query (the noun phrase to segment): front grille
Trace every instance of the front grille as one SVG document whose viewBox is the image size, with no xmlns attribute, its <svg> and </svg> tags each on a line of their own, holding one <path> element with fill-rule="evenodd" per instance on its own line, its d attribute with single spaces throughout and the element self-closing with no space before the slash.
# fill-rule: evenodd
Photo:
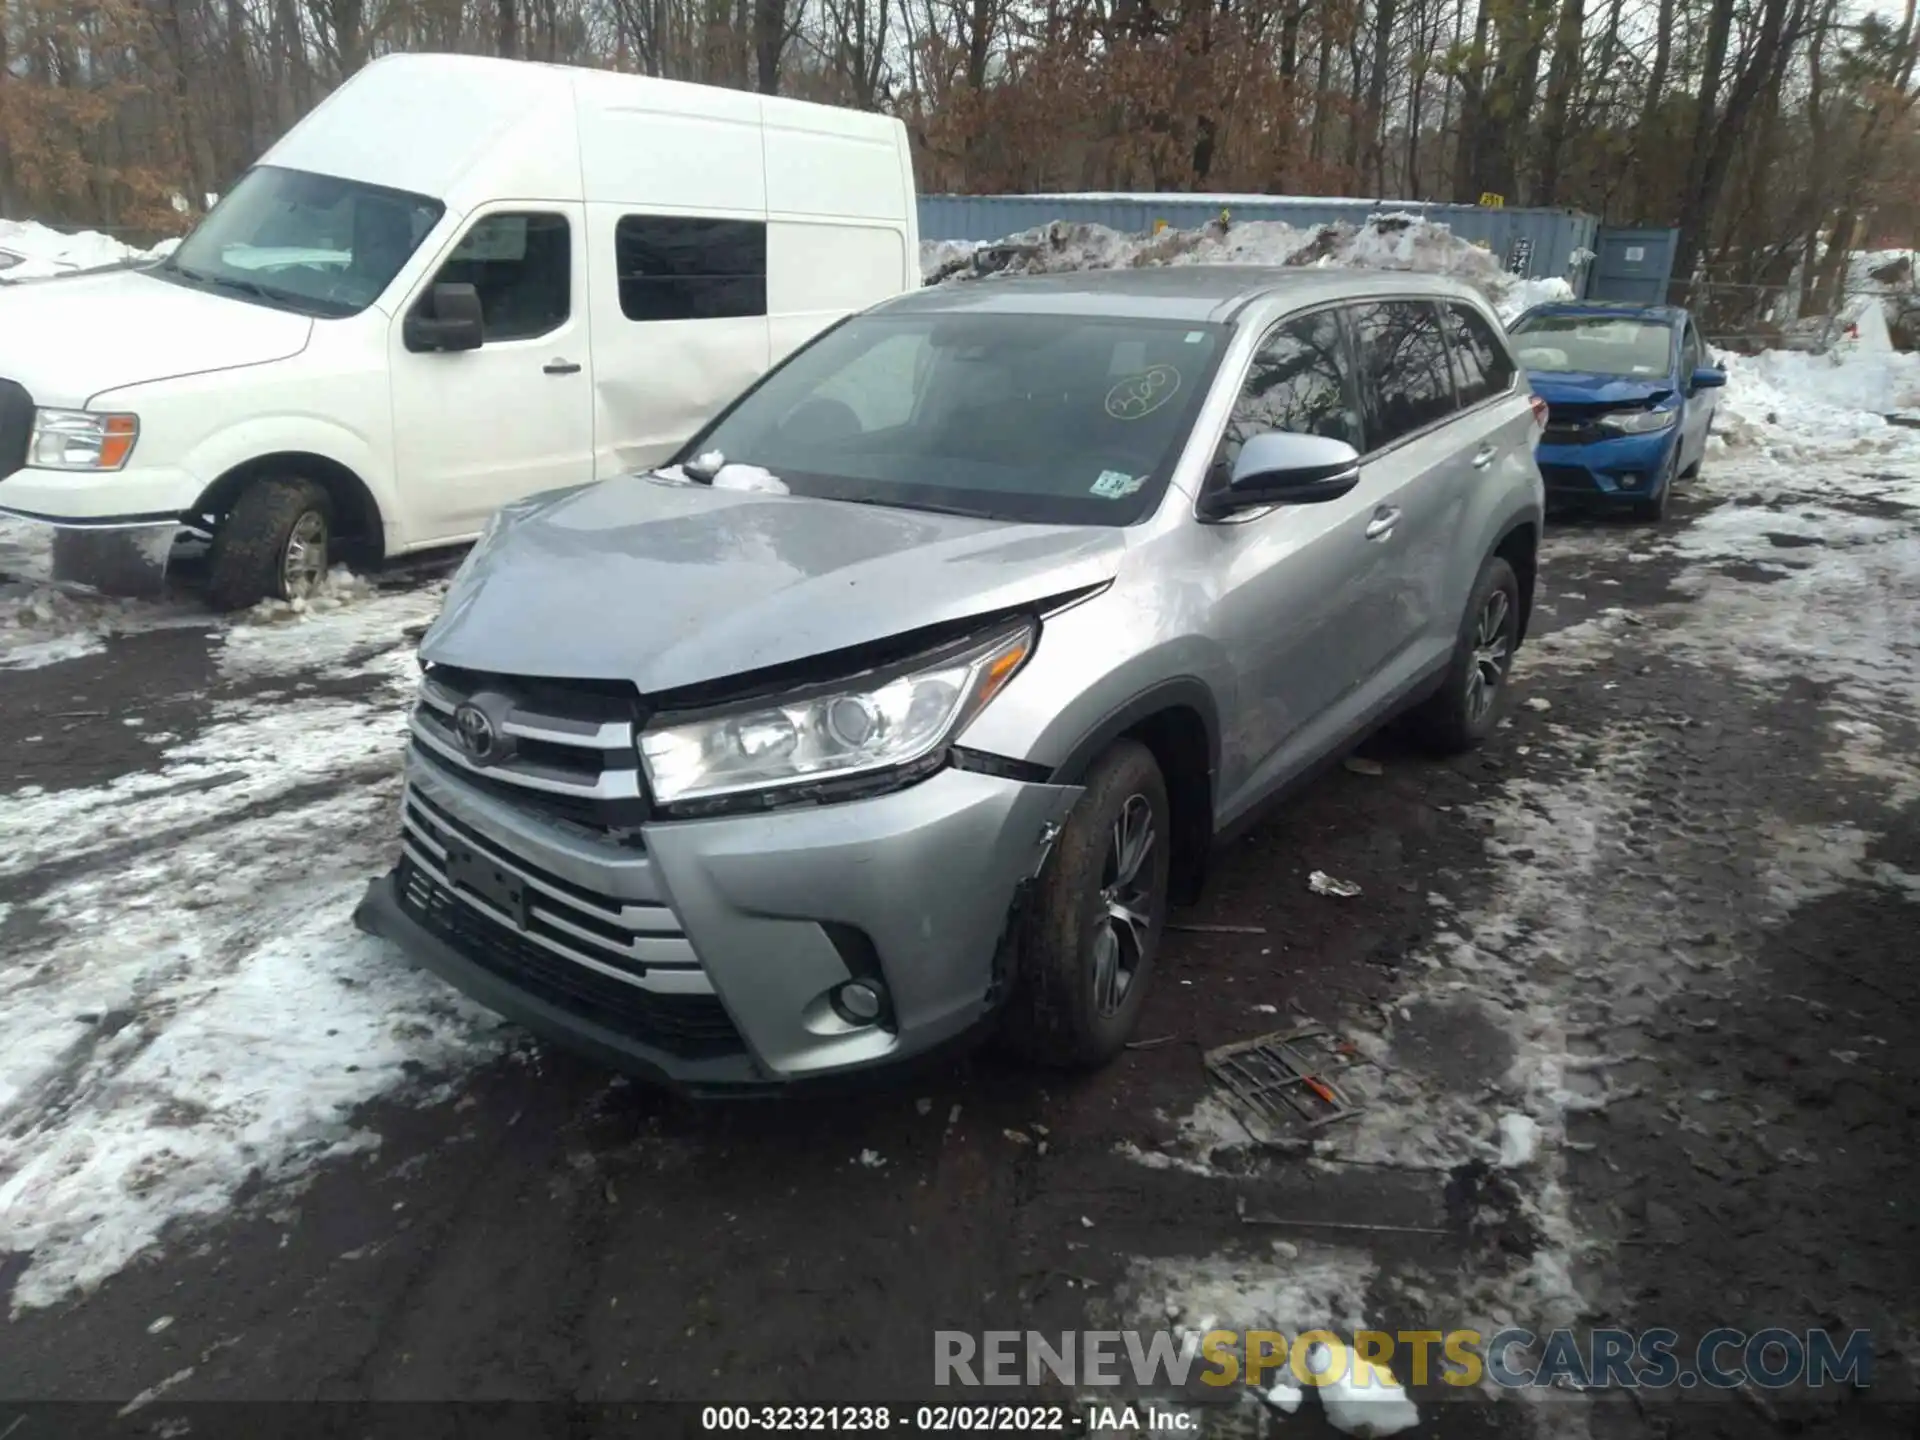
<svg viewBox="0 0 1920 1440">
<path fill-rule="evenodd" d="M 684 1059 L 699 1059 L 742 1053 L 745 1045 L 716 996 L 655 994 L 608 980 L 561 960 L 455 900 L 447 889 L 406 859 L 399 869 L 401 905 L 419 921 L 475 963 L 545 1003 Z"/>
<path fill-rule="evenodd" d="M 424 681 L 409 723 L 415 753 L 469 783 L 522 805 L 603 831 L 631 832 L 647 820 L 648 810 L 635 741 L 641 713 L 637 691 L 615 684 L 494 675 L 448 667 L 434 667 Z M 469 709 L 485 716 L 489 749 L 482 754 L 460 722 Z"/>
<path fill-rule="evenodd" d="M 464 824 L 410 785 L 403 803 L 403 843 L 412 857 L 473 907 L 490 913 L 550 952 L 623 982 L 656 989 L 709 989 L 696 956 L 673 911 L 665 904 L 628 901 L 596 892 L 530 862 Z"/>
<path fill-rule="evenodd" d="M 34 403 L 27 391 L 16 382 L 0 379 L 0 477 L 6 476 L 25 465 L 34 417 Z"/>
<path fill-rule="evenodd" d="M 1602 433 L 1597 425 L 1588 423 L 1554 419 L 1550 419 L 1544 429 L 1543 442 L 1551 444 L 1583 444 L 1602 438 Z"/>
</svg>

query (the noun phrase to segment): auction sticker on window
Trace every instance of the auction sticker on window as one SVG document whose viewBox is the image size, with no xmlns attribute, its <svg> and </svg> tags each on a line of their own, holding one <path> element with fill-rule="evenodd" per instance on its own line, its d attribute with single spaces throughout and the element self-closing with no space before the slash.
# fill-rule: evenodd
<svg viewBox="0 0 1920 1440">
<path fill-rule="evenodd" d="M 1104 498 L 1121 498 L 1137 491 L 1144 483 L 1146 476 L 1134 476 L 1114 470 L 1104 470 L 1090 487 L 1091 493 Z"/>
</svg>

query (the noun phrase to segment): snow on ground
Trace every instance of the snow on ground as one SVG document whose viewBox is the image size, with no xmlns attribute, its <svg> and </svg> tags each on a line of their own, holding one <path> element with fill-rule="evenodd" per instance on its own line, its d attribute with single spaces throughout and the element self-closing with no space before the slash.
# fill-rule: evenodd
<svg viewBox="0 0 1920 1440">
<path fill-rule="evenodd" d="M 445 582 L 382 593 L 339 571 L 307 606 L 266 606 L 232 624 L 195 617 L 215 634 L 215 666 L 226 681 L 276 692 L 214 703 L 195 735 L 155 737 L 159 764 L 91 787 L 11 792 L 0 874 L 35 885 L 0 920 L 17 942 L 0 946 L 0 1248 L 33 1255 L 11 1296 L 15 1309 L 52 1303 L 104 1279 L 158 1244 L 172 1223 L 223 1214 L 252 1183 L 296 1180 L 323 1158 L 379 1143 L 354 1120 L 358 1106 L 489 1059 L 503 1047 L 497 1020 L 358 933 L 350 916 L 367 880 L 392 861 L 406 704 L 418 677 L 408 636 L 437 612 Z M 366 683 L 358 698 L 299 695 L 312 676 Z M 97 624 L 82 595 L 69 619 Z M 75 645 L 104 645 L 97 631 L 81 628 Z"/>
<path fill-rule="evenodd" d="M 109 635 L 206 622 L 205 612 L 184 604 L 115 600 L 79 587 L 52 583 L 47 527 L 0 516 L 0 671 L 38 668 L 102 651 Z"/>
<path fill-rule="evenodd" d="M 159 258 L 170 252 L 175 242 L 165 242 L 148 251 L 94 231 L 62 232 L 36 222 L 0 220 L 0 283 L 47 278 L 92 269 L 105 268 L 144 258 Z"/>
<path fill-rule="evenodd" d="M 928 281 L 973 279 L 975 264 L 992 266 L 991 273 L 1023 274 L 1168 265 L 1227 264 L 1290 266 L 1344 266 L 1450 274 L 1477 286 L 1508 320 L 1533 304 L 1572 297 L 1571 286 L 1562 278 L 1523 279 L 1508 272 L 1491 252 L 1454 235 L 1448 225 L 1392 211 L 1368 215 L 1363 221 L 1303 228 L 1276 221 L 1252 221 L 1135 236 L 1097 225 L 1059 222 L 987 244 L 947 241 L 922 243 L 922 271 Z"/>
</svg>

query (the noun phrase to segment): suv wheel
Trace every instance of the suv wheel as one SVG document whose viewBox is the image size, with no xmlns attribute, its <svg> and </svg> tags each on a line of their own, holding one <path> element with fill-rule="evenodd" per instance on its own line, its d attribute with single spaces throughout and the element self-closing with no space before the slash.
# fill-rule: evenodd
<svg viewBox="0 0 1920 1440">
<path fill-rule="evenodd" d="M 1170 810 L 1164 778 L 1151 752 L 1137 742 L 1121 741 L 1102 755 L 1087 778 L 1085 792 L 1061 831 L 1021 921 L 1018 949 L 1018 981 L 1008 1014 L 1008 1039 L 1016 1051 L 1035 1063 L 1062 1068 L 1095 1068 L 1118 1055 L 1135 1026 L 1158 952 L 1166 912 L 1170 863 Z"/>
<path fill-rule="evenodd" d="M 1477 579 L 1442 686 L 1414 715 L 1417 728 L 1434 748 L 1447 752 L 1463 751 L 1479 744 L 1491 732 L 1518 641 L 1520 600 L 1518 579 L 1506 560 L 1496 555 L 1487 559 Z"/>
<path fill-rule="evenodd" d="M 218 609 L 244 609 L 266 598 L 293 600 L 312 594 L 327 574 L 332 530 L 331 500 L 324 488 L 311 481 L 295 478 L 274 478 L 255 482 L 243 491 L 216 531 L 209 559 L 209 598 Z"/>
</svg>

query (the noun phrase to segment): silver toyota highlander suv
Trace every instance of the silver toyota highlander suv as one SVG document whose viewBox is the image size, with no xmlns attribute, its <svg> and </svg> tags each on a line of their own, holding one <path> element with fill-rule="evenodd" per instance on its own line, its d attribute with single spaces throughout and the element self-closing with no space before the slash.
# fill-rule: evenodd
<svg viewBox="0 0 1920 1440">
<path fill-rule="evenodd" d="M 1425 276 L 1193 267 L 979 281 L 904 296 L 836 326 L 784 361 L 693 439 L 672 467 L 538 497 L 504 509 L 468 559 L 421 650 L 425 679 L 411 721 L 400 862 L 362 902 L 359 921 L 486 1004 L 577 1050 L 691 1091 L 774 1088 L 914 1057 L 996 1020 L 1022 1053 L 1057 1066 L 1097 1066 L 1121 1049 L 1143 1006 L 1170 901 L 1194 897 L 1214 838 L 1385 719 L 1407 710 L 1437 747 L 1464 748 L 1486 735 L 1531 607 L 1544 494 L 1534 458 L 1541 422 L 1494 317 L 1470 288 Z"/>
</svg>

